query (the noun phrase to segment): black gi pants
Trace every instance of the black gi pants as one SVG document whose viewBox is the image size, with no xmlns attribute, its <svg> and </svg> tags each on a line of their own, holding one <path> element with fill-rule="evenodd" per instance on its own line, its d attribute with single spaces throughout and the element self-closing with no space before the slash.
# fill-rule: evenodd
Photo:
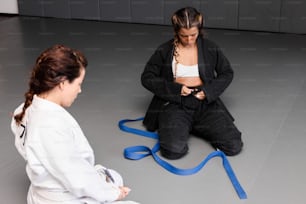
<svg viewBox="0 0 306 204">
<path fill-rule="evenodd" d="M 215 148 L 217 148 L 225 153 L 225 154 L 230 156 L 238 154 L 241 150 L 243 145 L 241 138 L 241 132 L 237 129 L 227 111 L 215 102 L 208 104 L 195 98 L 192 94 L 182 98 L 182 104 L 178 104 L 168 103 L 164 104 L 163 110 L 159 113 L 158 124 L 158 130 L 161 154 L 166 158 L 171 159 L 177 159 L 183 157 L 188 151 L 188 140 L 191 133 L 206 140 Z"/>
</svg>

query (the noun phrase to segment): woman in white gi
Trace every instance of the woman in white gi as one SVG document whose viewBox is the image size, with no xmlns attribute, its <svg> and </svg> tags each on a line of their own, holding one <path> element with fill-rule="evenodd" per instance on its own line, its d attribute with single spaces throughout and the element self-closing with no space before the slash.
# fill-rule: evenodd
<svg viewBox="0 0 306 204">
<path fill-rule="evenodd" d="M 87 65 L 87 61 L 84 55 L 78 51 L 61 45 L 55 45 L 42 53 L 37 59 L 30 78 L 29 89 L 25 94 L 25 102 L 18 107 L 15 111 L 11 126 L 12 130 L 15 135 L 15 145 L 18 151 L 26 161 L 26 171 L 31 183 L 28 193 L 27 204 L 53 204 L 57 203 L 74 204 L 128 203 L 135 204 L 133 201 L 119 201 L 127 196 L 130 190 L 128 187 L 124 187 L 121 176 L 115 171 L 104 167 L 100 165 L 94 165 L 94 154 L 92 149 L 77 122 L 64 108 L 71 106 L 77 96 L 81 91 L 81 85 L 85 75 L 85 69 Z"/>
</svg>

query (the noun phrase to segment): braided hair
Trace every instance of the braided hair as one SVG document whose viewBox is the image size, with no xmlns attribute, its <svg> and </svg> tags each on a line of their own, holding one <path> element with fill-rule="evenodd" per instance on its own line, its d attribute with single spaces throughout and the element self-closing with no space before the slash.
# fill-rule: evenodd
<svg viewBox="0 0 306 204">
<path fill-rule="evenodd" d="M 197 27 L 201 36 L 203 35 L 203 18 L 202 14 L 198 12 L 195 8 L 190 7 L 186 7 L 180 9 L 173 14 L 171 19 L 174 30 L 175 35 L 174 36 L 174 51 L 175 63 L 175 67 L 177 67 L 178 61 L 178 55 L 179 57 L 178 50 L 179 38 L 178 34 L 181 28 L 189 29 L 193 27 Z M 174 78 L 176 78 L 176 73 L 174 73 Z"/>
<path fill-rule="evenodd" d="M 87 59 L 81 52 L 62 45 L 55 45 L 43 51 L 37 59 L 35 64 L 32 70 L 29 83 L 29 88 L 25 95 L 25 101 L 21 112 L 14 116 L 14 118 L 17 124 L 20 124 L 25 114 L 26 109 L 32 104 L 32 101 L 35 94 L 40 94 L 51 90 L 63 81 L 67 80 L 71 82 L 80 76 L 80 71 L 83 67 L 85 69 L 87 65 Z"/>
</svg>

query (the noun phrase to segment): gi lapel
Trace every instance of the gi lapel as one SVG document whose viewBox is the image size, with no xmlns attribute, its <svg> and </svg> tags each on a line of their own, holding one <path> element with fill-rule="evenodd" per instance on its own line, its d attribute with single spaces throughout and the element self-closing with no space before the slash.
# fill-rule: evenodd
<svg viewBox="0 0 306 204">
<path fill-rule="evenodd" d="M 205 84 L 206 79 L 205 72 L 205 65 L 206 67 L 204 60 L 205 60 L 204 57 L 204 49 L 203 47 L 205 42 L 203 42 L 203 39 L 200 35 L 197 40 L 198 54 L 198 61 L 199 73 L 200 77 Z"/>
</svg>

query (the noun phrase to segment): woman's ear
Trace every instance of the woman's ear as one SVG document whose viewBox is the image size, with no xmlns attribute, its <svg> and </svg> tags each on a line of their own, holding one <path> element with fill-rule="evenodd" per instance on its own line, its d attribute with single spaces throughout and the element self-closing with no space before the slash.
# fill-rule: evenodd
<svg viewBox="0 0 306 204">
<path fill-rule="evenodd" d="M 64 80 L 60 82 L 58 86 L 60 90 L 64 90 L 65 86 L 67 82 L 67 80 Z"/>
</svg>

